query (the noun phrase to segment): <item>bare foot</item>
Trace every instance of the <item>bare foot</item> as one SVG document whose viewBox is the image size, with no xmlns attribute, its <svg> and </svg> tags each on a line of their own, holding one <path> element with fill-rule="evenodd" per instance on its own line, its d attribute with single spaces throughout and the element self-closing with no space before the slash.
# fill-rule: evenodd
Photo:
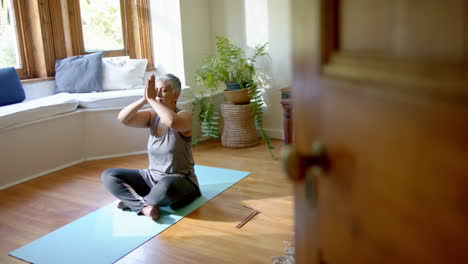
<svg viewBox="0 0 468 264">
<path fill-rule="evenodd" d="M 158 221 L 160 217 L 159 212 L 159 207 L 157 206 L 153 206 L 153 208 L 150 213 L 151 215 L 151 219 L 152 217 L 153 221 Z"/>
<path fill-rule="evenodd" d="M 124 210 L 130 209 L 126 204 L 121 201 L 117 204 L 117 208 Z"/>
<path fill-rule="evenodd" d="M 141 212 L 145 215 L 151 217 L 153 221 L 157 221 L 159 218 L 160 217 L 159 212 L 159 207 L 157 206 L 145 206 L 142 210 Z"/>
</svg>

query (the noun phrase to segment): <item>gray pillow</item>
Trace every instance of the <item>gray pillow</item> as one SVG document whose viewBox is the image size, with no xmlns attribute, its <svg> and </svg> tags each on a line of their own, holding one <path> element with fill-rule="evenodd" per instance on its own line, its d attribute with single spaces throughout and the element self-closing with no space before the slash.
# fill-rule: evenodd
<svg viewBox="0 0 468 264">
<path fill-rule="evenodd" d="M 75 56 L 62 59 L 56 59 L 55 68 L 56 73 L 55 78 L 56 82 L 55 93 L 65 92 L 72 93 L 85 93 L 94 91 L 98 92 L 102 91 L 102 52 L 94 53 L 94 54 Z"/>
</svg>

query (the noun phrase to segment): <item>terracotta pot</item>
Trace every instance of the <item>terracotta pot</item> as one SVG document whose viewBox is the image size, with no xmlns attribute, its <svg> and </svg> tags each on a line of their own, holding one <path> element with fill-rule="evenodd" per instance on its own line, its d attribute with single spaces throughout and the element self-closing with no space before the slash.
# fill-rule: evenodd
<svg viewBox="0 0 468 264">
<path fill-rule="evenodd" d="M 243 89 L 228 91 L 230 90 L 224 90 L 224 94 L 227 99 L 228 100 L 234 104 L 248 104 L 250 101 L 250 97 L 248 94 L 248 90 L 247 88 L 243 88 Z"/>
</svg>

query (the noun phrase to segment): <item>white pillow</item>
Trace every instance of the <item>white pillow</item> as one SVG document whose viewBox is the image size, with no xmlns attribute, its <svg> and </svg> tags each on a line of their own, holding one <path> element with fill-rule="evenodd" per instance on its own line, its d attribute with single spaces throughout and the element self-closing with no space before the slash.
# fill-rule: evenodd
<svg viewBox="0 0 468 264">
<path fill-rule="evenodd" d="M 103 83 L 102 83 L 104 91 L 115 90 L 138 89 L 144 87 L 144 75 L 146 70 L 147 64 L 147 59 L 128 59 L 130 60 L 117 61 L 107 60 L 103 60 L 102 69 L 103 79 Z"/>
</svg>

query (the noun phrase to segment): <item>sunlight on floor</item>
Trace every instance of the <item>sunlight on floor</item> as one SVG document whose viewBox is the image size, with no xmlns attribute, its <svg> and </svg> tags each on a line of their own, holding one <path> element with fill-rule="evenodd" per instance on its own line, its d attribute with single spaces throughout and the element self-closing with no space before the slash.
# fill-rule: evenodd
<svg viewBox="0 0 468 264">
<path fill-rule="evenodd" d="M 173 237 L 182 238 L 201 236 L 214 236 L 225 235 L 226 230 L 231 230 L 231 234 L 239 234 L 260 236 L 265 235 L 290 235 L 294 228 L 293 196 L 287 196 L 285 197 L 279 197 L 256 200 L 242 200 L 239 205 L 235 207 L 230 206 L 220 207 L 219 203 L 215 204 L 207 204 L 202 207 L 195 213 L 182 219 L 188 225 L 197 226 L 197 230 L 191 230 L 191 232 L 178 232 L 177 226 L 168 232 L 163 233 L 165 238 Z M 253 210 L 261 211 L 241 228 L 235 227 L 250 214 Z"/>
</svg>

